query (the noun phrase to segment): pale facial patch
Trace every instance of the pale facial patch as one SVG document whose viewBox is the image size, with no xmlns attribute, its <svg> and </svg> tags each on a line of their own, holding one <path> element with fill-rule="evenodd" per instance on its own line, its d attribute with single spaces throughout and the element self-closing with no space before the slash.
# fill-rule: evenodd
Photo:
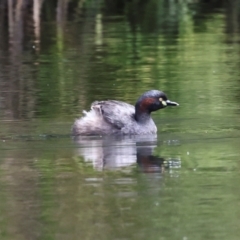
<svg viewBox="0 0 240 240">
<path fill-rule="evenodd" d="M 159 98 L 159 100 L 162 104 L 163 106 L 167 106 L 166 100 L 165 102 L 162 98 Z"/>
</svg>

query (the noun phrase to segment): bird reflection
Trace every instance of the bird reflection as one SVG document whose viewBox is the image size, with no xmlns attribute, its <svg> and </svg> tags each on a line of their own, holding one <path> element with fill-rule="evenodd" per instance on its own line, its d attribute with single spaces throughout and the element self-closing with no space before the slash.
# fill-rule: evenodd
<svg viewBox="0 0 240 240">
<path fill-rule="evenodd" d="M 122 169 L 129 166 L 138 164 L 140 170 L 147 173 L 156 172 L 163 172 L 167 168 L 172 167 L 168 163 L 177 162 L 179 163 L 177 165 L 179 168 L 180 160 L 176 159 L 176 160 L 171 159 L 166 161 L 165 158 L 156 156 L 154 154 L 154 150 L 157 145 L 157 135 L 146 135 L 142 136 L 115 136 L 93 137 L 81 136 L 73 138 L 75 142 L 77 146 L 77 155 L 83 157 L 86 162 L 91 162 L 94 168 L 98 170 L 105 170 L 103 169 L 113 170 Z"/>
</svg>

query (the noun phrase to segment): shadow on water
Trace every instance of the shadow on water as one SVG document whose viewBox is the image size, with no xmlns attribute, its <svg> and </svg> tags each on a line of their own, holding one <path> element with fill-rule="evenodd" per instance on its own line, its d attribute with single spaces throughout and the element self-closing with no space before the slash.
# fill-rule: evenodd
<svg viewBox="0 0 240 240">
<path fill-rule="evenodd" d="M 166 159 L 163 157 L 159 157 L 154 155 L 154 150 L 157 146 L 157 135 L 148 135 L 146 136 L 121 136 L 113 137 L 115 136 L 97 137 L 75 137 L 74 141 L 77 147 L 76 154 L 83 157 L 86 162 L 91 162 L 94 168 L 98 170 L 119 170 L 125 167 L 134 166 L 137 164 L 139 168 L 142 172 L 148 173 L 157 172 L 163 172 L 169 168 L 177 168 L 181 167 L 181 159 Z"/>
</svg>

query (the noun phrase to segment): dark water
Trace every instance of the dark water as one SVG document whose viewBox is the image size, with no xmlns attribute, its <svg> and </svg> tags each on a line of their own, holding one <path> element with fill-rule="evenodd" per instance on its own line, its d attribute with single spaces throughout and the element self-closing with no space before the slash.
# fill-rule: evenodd
<svg viewBox="0 0 240 240">
<path fill-rule="evenodd" d="M 42 2 L 41 19 L 30 3 L 13 6 L 13 19 L 4 2 L 0 4 L 0 192 L 0 239 L 137 239 L 180 239 L 184 240 L 211 239 L 239 239 L 240 231 L 238 227 L 240 195 L 239 191 L 240 153 L 240 35 L 239 27 L 240 13 L 237 1 L 231 5 L 205 5 L 200 2 L 149 1 L 145 3 L 126 1 L 72 1 Z M 178 108 L 168 108 L 152 114 L 158 128 L 158 136 L 145 136 L 117 138 L 103 138 L 97 137 L 74 139 L 70 138 L 70 128 L 75 118 L 81 116 L 82 109 L 88 109 L 91 102 L 98 99 L 116 99 L 134 103 L 141 94 L 150 89 L 160 89 L 165 91 L 170 99 L 181 104 Z"/>
</svg>

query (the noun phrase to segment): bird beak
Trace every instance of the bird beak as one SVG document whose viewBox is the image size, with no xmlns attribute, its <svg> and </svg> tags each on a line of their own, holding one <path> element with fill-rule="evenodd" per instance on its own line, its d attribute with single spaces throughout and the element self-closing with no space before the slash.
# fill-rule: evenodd
<svg viewBox="0 0 240 240">
<path fill-rule="evenodd" d="M 167 106 L 179 106 L 179 104 L 175 102 L 169 101 L 171 100 L 166 100 Z"/>
</svg>

